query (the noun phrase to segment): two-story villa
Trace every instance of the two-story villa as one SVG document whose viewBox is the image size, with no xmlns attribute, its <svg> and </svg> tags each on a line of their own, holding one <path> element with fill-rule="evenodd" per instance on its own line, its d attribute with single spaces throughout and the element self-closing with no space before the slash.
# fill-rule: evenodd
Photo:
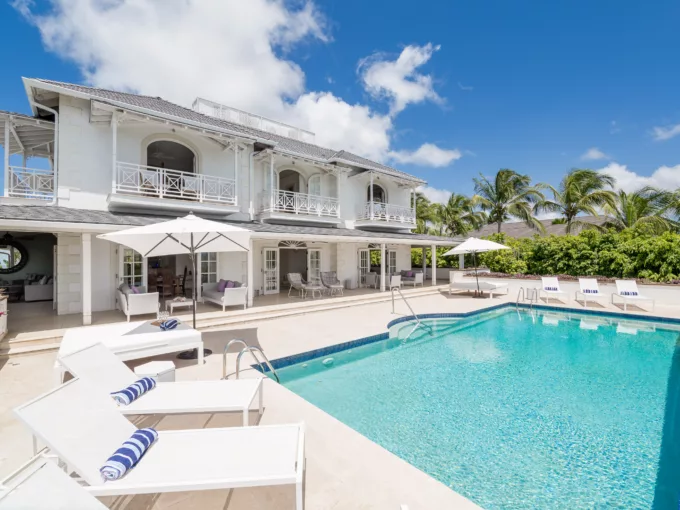
<svg viewBox="0 0 680 510">
<path fill-rule="evenodd" d="M 336 271 L 339 279 L 352 289 L 362 283 L 362 275 L 370 270 L 370 250 L 381 250 L 386 274 L 411 268 L 411 247 L 435 250 L 435 245 L 454 245 L 455 240 L 413 234 L 415 190 L 424 180 L 342 150 L 316 146 L 313 133 L 198 98 L 190 109 L 153 97 L 38 79 L 23 79 L 32 115 L 0 112 L 0 138 L 4 151 L 4 196 L 0 201 L 0 229 L 6 234 L 0 252 L 0 279 L 16 299 L 53 298 L 57 315 L 83 313 L 83 322 L 89 324 L 93 312 L 116 309 L 116 289 L 122 281 L 153 288 L 164 269 L 177 276 L 192 270 L 187 257 L 180 256 L 151 260 L 95 237 L 101 233 L 164 220 L 191 212 L 217 221 L 232 222 L 254 231 L 249 253 L 204 253 L 199 267 L 201 283 L 230 278 L 248 284 L 248 305 L 260 296 L 285 291 L 285 274 L 296 271 L 309 278 L 323 271 Z M 52 297 L 25 287 L 39 277 L 44 285 L 53 282 Z"/>
</svg>

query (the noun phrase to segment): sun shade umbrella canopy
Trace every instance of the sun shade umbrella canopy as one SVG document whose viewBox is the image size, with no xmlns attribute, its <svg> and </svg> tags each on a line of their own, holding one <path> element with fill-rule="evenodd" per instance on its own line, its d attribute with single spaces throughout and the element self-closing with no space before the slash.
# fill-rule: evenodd
<svg viewBox="0 0 680 510">
<path fill-rule="evenodd" d="M 509 247 L 492 241 L 471 237 L 462 243 L 442 255 L 447 256 L 459 254 L 472 254 L 477 286 L 478 287 L 477 292 L 480 293 L 477 267 L 476 254 L 491 251 L 506 249 L 510 249 Z"/>
<path fill-rule="evenodd" d="M 193 270 L 193 327 L 196 327 L 197 254 L 205 252 L 247 252 L 251 233 L 248 229 L 208 220 L 190 214 L 184 217 L 164 222 L 122 230 L 116 232 L 99 235 L 99 238 L 123 245 L 136 251 L 144 257 L 151 257 L 168 255 L 189 254 L 192 260 Z"/>
</svg>

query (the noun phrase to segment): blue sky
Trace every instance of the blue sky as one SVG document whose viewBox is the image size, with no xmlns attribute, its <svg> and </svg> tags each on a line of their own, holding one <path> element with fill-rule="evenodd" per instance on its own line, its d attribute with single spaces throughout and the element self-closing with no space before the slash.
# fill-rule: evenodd
<svg viewBox="0 0 680 510">
<path fill-rule="evenodd" d="M 472 177 L 508 167 L 553 184 L 571 167 L 608 168 L 627 189 L 643 184 L 680 187 L 680 129 L 679 80 L 677 26 L 680 21 L 680 3 L 671 1 L 640 2 L 588 1 L 420 1 L 369 2 L 356 0 L 319 0 L 314 3 L 273 3 L 267 0 L 233 2 L 168 0 L 161 13 L 151 0 L 137 0 L 137 10 L 126 0 L 117 2 L 85 1 L 56 0 L 0 4 L 0 29 L 8 44 L 0 77 L 0 109 L 28 112 L 20 76 L 41 77 L 139 91 L 188 104 L 197 94 L 315 130 L 319 143 L 363 153 L 426 179 L 430 188 L 472 194 Z M 421 60 L 408 69 L 397 69 L 400 55 L 405 58 L 409 50 Z M 437 149 L 426 153 L 416 152 L 423 146 Z M 446 196 L 444 192 L 427 191 L 434 197 Z"/>
</svg>

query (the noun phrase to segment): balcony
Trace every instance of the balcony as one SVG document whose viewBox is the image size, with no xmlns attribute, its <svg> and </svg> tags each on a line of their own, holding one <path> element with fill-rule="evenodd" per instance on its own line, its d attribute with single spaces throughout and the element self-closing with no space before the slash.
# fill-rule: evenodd
<svg viewBox="0 0 680 510">
<path fill-rule="evenodd" d="M 35 169 L 22 167 L 10 166 L 8 174 L 8 186 L 5 192 L 5 196 L 16 198 L 50 200 L 54 197 L 54 175 L 51 170 Z"/>
<path fill-rule="evenodd" d="M 232 179 L 179 171 L 165 168 L 152 167 L 130 163 L 116 162 L 116 176 L 112 195 L 108 198 L 111 205 L 140 206 L 148 205 L 154 208 L 205 210 L 206 211 L 224 211 L 224 205 L 234 210 L 237 205 L 237 196 L 236 181 Z M 157 199 L 169 199 L 161 202 Z"/>
<path fill-rule="evenodd" d="M 415 209 L 397 205 L 380 202 L 366 202 L 363 207 L 359 212 L 356 223 L 357 226 L 377 226 L 384 227 L 386 226 L 407 229 L 414 228 L 416 224 L 416 218 Z"/>
<path fill-rule="evenodd" d="M 312 195 L 303 193 L 280 190 L 276 190 L 272 192 L 268 191 L 261 196 L 261 218 L 266 219 L 278 219 L 332 223 L 340 223 L 340 202 L 337 198 Z"/>
</svg>

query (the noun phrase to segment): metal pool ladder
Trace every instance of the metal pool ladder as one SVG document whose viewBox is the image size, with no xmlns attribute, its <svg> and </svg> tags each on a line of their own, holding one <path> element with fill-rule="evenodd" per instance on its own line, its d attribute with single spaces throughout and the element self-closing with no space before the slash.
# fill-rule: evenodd
<svg viewBox="0 0 680 510">
<path fill-rule="evenodd" d="M 230 347 L 234 344 L 239 344 L 243 345 L 243 349 L 238 353 L 236 361 L 236 370 L 235 374 L 237 379 L 239 378 L 240 368 L 240 362 L 243 355 L 248 352 L 259 367 L 263 374 L 265 373 L 265 364 L 278 383 L 280 379 L 276 371 L 265 354 L 260 348 L 253 346 L 248 346 L 245 341 L 238 339 L 233 339 L 225 346 L 223 353 L 223 375 L 222 379 L 226 379 L 227 375 L 227 354 Z M 263 362 L 256 356 L 257 352 L 263 357 Z"/>
<path fill-rule="evenodd" d="M 392 314 L 396 313 L 395 312 L 395 297 L 394 292 L 397 291 L 415 319 L 417 324 L 416 325 L 406 338 L 406 341 L 418 327 L 423 327 L 432 335 L 431 327 L 425 327 L 418 316 L 414 311 L 410 304 L 402 293 L 399 287 L 395 287 L 391 287 L 392 309 Z"/>
<path fill-rule="evenodd" d="M 517 297 L 516 302 L 516 310 L 519 310 L 519 306 L 520 302 L 525 303 L 527 300 L 524 287 L 520 287 Z M 530 304 L 529 309 L 533 310 L 534 299 L 537 303 L 537 297 L 538 293 L 536 289 L 526 289 L 534 292 L 528 300 Z"/>
</svg>

